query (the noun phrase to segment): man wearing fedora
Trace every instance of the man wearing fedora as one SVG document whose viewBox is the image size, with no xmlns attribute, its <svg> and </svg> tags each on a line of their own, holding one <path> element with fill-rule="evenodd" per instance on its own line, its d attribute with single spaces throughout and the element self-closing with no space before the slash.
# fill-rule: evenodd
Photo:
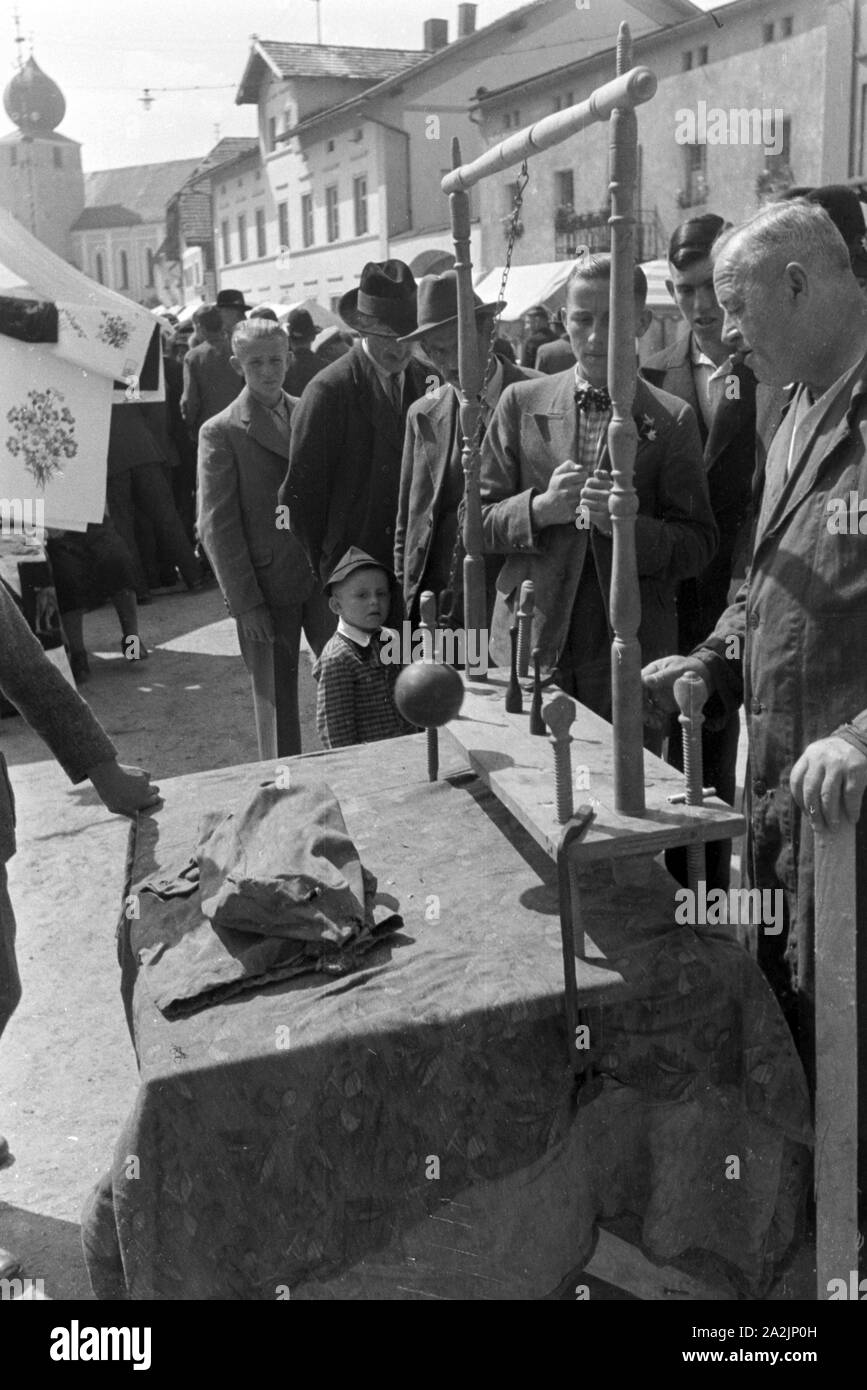
<svg viewBox="0 0 867 1390">
<path fill-rule="evenodd" d="M 362 335 L 349 352 L 319 372 L 306 387 L 294 413 L 288 472 L 278 500 L 289 508 L 290 526 L 302 545 L 315 572 L 324 581 L 352 544 L 365 551 L 386 569 L 392 567 L 399 481 L 406 414 L 411 404 L 425 393 L 427 372 L 413 357 L 413 344 L 399 341 L 416 327 L 416 285 L 410 269 L 398 259 L 381 262 L 366 264 L 358 287 L 343 296 L 337 309 L 343 321 Z"/>
<path fill-rule="evenodd" d="M 429 589 L 438 596 L 449 589 L 453 599 L 449 618 L 456 627 L 462 624 L 462 550 L 456 554 L 464 485 L 459 404 L 457 275 L 454 270 L 421 278 L 418 285 L 418 327 L 402 340 L 407 343 L 418 342 L 446 384 L 418 400 L 408 412 L 400 481 L 393 568 L 402 587 L 407 616 L 416 623 L 420 594 Z M 474 295 L 478 354 L 487 369 L 481 399 L 483 425 L 488 420 L 505 386 L 540 375 L 489 351 L 493 320 L 501 306 L 497 303 L 484 303 Z M 493 557 L 488 566 L 488 595 L 491 606 L 501 557 Z"/>
<path fill-rule="evenodd" d="M 247 305 L 242 291 L 233 289 L 224 289 L 217 292 L 216 307 L 220 311 L 227 340 L 231 340 L 232 333 L 237 324 L 245 318 L 251 306 Z"/>
<path fill-rule="evenodd" d="M 309 312 L 304 309 L 291 310 L 286 322 L 286 329 L 289 341 L 290 353 L 286 377 L 284 381 L 284 390 L 292 396 L 300 397 L 305 387 L 327 364 L 312 351 L 312 342 L 321 330 L 314 322 Z"/>
</svg>

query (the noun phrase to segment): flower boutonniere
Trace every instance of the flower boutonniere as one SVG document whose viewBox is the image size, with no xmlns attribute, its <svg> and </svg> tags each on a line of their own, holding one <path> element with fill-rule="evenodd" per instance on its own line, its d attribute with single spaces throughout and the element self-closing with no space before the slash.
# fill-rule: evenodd
<svg viewBox="0 0 867 1390">
<path fill-rule="evenodd" d="M 654 419 L 646 413 L 642 415 L 638 428 L 639 440 L 655 441 L 657 437 L 657 431 Z"/>
</svg>

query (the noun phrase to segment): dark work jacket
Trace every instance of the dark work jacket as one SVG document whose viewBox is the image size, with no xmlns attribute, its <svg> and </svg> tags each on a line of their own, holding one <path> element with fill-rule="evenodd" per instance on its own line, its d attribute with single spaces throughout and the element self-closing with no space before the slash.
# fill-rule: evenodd
<svg viewBox="0 0 867 1390">
<path fill-rule="evenodd" d="M 754 482 L 757 466 L 757 451 L 763 448 L 761 439 L 757 439 L 756 379 L 747 366 L 731 369 L 739 384 L 739 397 L 732 400 L 723 394 L 708 432 L 700 407 L 691 360 L 691 334 L 686 335 L 650 358 L 641 370 L 642 377 L 653 385 L 681 398 L 693 407 L 700 431 L 711 506 L 720 536 L 718 551 L 702 574 L 682 582 L 678 596 L 678 650 L 688 652 L 709 633 L 728 604 L 732 577 L 745 574 L 749 541 L 753 523 Z"/>
<path fill-rule="evenodd" d="M 399 414 L 385 395 L 377 372 L 358 341 L 349 352 L 317 374 L 305 388 L 293 415 L 289 468 L 279 496 L 280 503 L 288 505 L 291 527 L 307 554 L 312 568 L 324 580 L 352 544 L 366 551 L 390 572 L 393 561 L 394 535 L 406 414 L 409 406 L 425 392 L 427 374 L 421 364 L 412 359 L 405 370 L 403 408 Z"/>
<path fill-rule="evenodd" d="M 709 664 L 715 690 L 730 711 L 743 699 L 749 732 L 749 767 L 746 788 L 748 822 L 747 863 L 752 886 L 786 890 L 793 922 L 787 943 L 759 932 L 759 954 L 785 950 L 786 958 L 769 971 L 781 995 L 786 981 L 809 998 L 813 991 L 813 835 L 794 802 L 789 787 L 790 770 L 810 743 L 834 734 L 841 725 L 855 722 L 867 743 L 867 542 L 863 534 L 839 534 L 829 529 L 829 500 L 842 499 L 848 509 L 851 493 L 867 498 L 867 371 L 854 385 L 846 418 L 829 434 L 821 430 L 802 470 L 796 454 L 791 478 L 785 472 L 796 411 L 794 405 L 781 423 L 768 452 L 765 489 L 757 524 L 750 570 L 740 592 L 696 653 Z M 865 863 L 867 816 L 862 812 L 857 831 L 859 862 Z"/>
</svg>

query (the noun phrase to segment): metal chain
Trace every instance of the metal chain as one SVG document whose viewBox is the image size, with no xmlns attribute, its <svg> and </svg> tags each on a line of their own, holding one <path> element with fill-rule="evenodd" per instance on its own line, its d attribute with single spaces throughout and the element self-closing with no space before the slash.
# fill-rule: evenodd
<svg viewBox="0 0 867 1390">
<path fill-rule="evenodd" d="M 497 299 L 500 305 L 492 323 L 484 369 L 482 385 L 483 390 L 490 376 L 495 354 L 495 344 L 498 337 L 506 290 L 523 202 L 524 192 L 529 181 L 528 164 L 526 158 L 522 164 L 516 185 L 510 221 L 505 260 Z M 448 622 L 454 618 L 454 612 L 459 594 L 458 578 L 464 554 L 462 529 L 459 512 L 459 522 L 452 554 L 447 588 L 440 593 L 441 620 Z M 480 411 L 473 449 L 478 450 L 485 432 L 485 419 Z"/>
</svg>

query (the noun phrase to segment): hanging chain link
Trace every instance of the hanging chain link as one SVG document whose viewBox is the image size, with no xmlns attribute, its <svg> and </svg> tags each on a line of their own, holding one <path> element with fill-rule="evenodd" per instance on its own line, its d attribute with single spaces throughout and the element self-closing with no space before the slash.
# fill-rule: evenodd
<svg viewBox="0 0 867 1390">
<path fill-rule="evenodd" d="M 504 264 L 497 299 L 500 306 L 492 321 L 482 381 L 482 392 L 491 376 L 495 355 L 495 346 L 498 336 L 515 243 L 517 238 L 525 189 L 529 181 L 528 165 L 526 158 L 521 165 L 519 177 L 516 183 Z M 462 521 L 463 517 L 463 505 L 461 505 L 457 531 L 450 566 L 448 587 L 440 593 L 440 620 L 447 624 L 454 620 L 456 606 L 462 590 L 460 575 L 464 554 Z M 486 426 L 484 414 L 480 411 L 473 447 L 476 452 L 480 449 Z"/>
</svg>

